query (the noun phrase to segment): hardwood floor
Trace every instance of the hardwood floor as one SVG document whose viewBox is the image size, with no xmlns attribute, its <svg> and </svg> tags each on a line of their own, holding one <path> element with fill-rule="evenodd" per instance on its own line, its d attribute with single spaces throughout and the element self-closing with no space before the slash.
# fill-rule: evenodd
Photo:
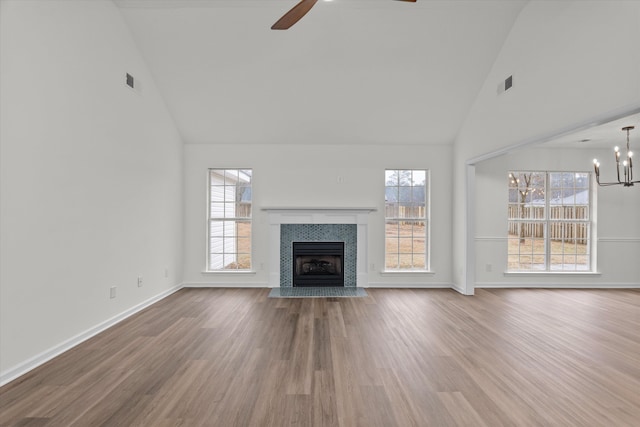
<svg viewBox="0 0 640 427">
<path fill-rule="evenodd" d="M 640 290 L 476 290 L 476 297 L 466 297 L 449 290 L 370 290 L 367 298 L 267 299 L 269 289 L 184 289 L 64 354 L 0 389 L 0 426 L 264 426 L 638 426 L 640 421 Z"/>
</svg>

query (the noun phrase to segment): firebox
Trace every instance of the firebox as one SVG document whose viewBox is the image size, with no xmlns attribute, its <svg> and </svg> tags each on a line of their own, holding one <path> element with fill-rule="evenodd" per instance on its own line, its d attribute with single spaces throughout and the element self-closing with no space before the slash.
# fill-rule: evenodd
<svg viewBox="0 0 640 427">
<path fill-rule="evenodd" d="M 300 287 L 329 287 L 344 286 L 344 270 L 343 266 L 344 258 L 344 242 L 308 242 L 293 242 L 293 286 Z"/>
</svg>

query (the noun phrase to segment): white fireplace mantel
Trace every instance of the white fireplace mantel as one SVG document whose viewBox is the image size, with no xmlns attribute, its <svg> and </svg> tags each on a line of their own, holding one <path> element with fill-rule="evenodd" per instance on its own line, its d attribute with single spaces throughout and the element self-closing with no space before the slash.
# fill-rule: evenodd
<svg viewBox="0 0 640 427">
<path fill-rule="evenodd" d="M 361 208 L 347 207 L 266 207 L 260 210 L 269 212 L 269 219 L 272 224 L 277 220 L 281 224 L 290 224 L 303 223 L 318 224 L 322 223 L 327 224 L 357 224 L 361 222 L 368 222 L 367 218 L 369 213 L 377 210 L 377 208 L 367 207 Z M 316 218 L 325 222 L 319 222 L 313 219 Z"/>
<path fill-rule="evenodd" d="M 367 265 L 368 267 L 367 254 L 368 245 L 367 241 L 369 213 L 377 211 L 377 208 L 369 207 L 265 207 L 260 210 L 268 212 L 268 219 L 270 228 L 269 247 L 269 283 L 270 287 L 280 287 L 280 244 L 281 234 L 280 225 L 285 224 L 357 224 L 357 264 L 356 268 L 357 276 L 356 287 L 368 287 L 368 282 Z"/>
</svg>

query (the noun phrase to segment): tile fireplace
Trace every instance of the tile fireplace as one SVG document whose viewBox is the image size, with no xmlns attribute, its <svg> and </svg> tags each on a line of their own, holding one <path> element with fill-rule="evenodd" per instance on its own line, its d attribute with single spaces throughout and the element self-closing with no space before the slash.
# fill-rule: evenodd
<svg viewBox="0 0 640 427">
<path fill-rule="evenodd" d="M 280 228 L 280 246 L 279 251 L 280 257 L 279 266 L 281 287 L 304 286 L 305 282 L 317 282 L 317 286 L 323 286 L 321 280 L 317 281 L 310 277 L 302 278 L 296 274 L 296 255 L 293 247 L 317 244 L 321 246 L 331 244 L 329 248 L 324 248 L 335 257 L 320 257 L 321 253 L 316 252 L 317 256 L 307 259 L 308 263 L 314 260 L 320 265 L 322 261 L 331 262 L 338 262 L 335 258 L 336 252 L 334 245 L 343 245 L 342 259 L 340 263 L 343 279 L 339 285 L 336 280 L 326 278 L 329 283 L 325 286 L 335 286 L 356 287 L 357 277 L 358 243 L 357 224 L 282 224 Z M 305 265 L 299 266 L 304 269 Z"/>
<path fill-rule="evenodd" d="M 369 213 L 376 210 L 375 208 L 262 208 L 269 213 L 270 234 L 269 285 L 273 287 L 322 286 L 368 287 L 367 262 L 367 235 Z M 322 249 L 333 253 L 338 246 L 343 246 L 342 259 L 338 260 L 338 254 L 318 254 L 297 260 L 294 254 L 294 246 L 303 245 L 310 243 L 321 243 Z M 315 276 L 329 276 L 326 282 L 319 282 Z M 341 276 L 339 285 L 337 276 Z"/>
</svg>

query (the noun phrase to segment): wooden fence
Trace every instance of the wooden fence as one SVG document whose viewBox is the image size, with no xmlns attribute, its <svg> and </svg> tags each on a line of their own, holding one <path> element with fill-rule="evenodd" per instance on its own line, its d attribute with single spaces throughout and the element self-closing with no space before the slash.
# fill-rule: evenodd
<svg viewBox="0 0 640 427">
<path fill-rule="evenodd" d="M 237 204 L 236 205 L 236 217 L 239 218 L 250 218 L 252 213 L 252 204 L 250 203 L 245 203 L 241 202 Z"/>
<path fill-rule="evenodd" d="M 426 218 L 426 206 L 407 206 L 399 205 L 391 203 L 387 203 L 385 207 L 385 217 L 388 218 Z"/>
<path fill-rule="evenodd" d="M 589 236 L 589 224 L 585 222 L 579 222 L 588 219 L 588 206 L 550 206 L 550 218 L 548 235 L 551 240 L 561 240 L 576 239 L 576 243 L 581 244 L 586 244 Z M 509 221 L 509 234 L 517 236 L 532 237 L 540 238 L 544 237 L 544 223 L 538 221 L 524 222 Z M 526 221 L 530 219 L 537 220 L 544 218 L 544 207 L 524 207 L 524 214 L 522 220 Z M 517 212 L 518 205 L 509 205 L 509 219 L 521 219 Z M 563 221 L 554 221 L 552 220 L 565 220 Z"/>
</svg>

